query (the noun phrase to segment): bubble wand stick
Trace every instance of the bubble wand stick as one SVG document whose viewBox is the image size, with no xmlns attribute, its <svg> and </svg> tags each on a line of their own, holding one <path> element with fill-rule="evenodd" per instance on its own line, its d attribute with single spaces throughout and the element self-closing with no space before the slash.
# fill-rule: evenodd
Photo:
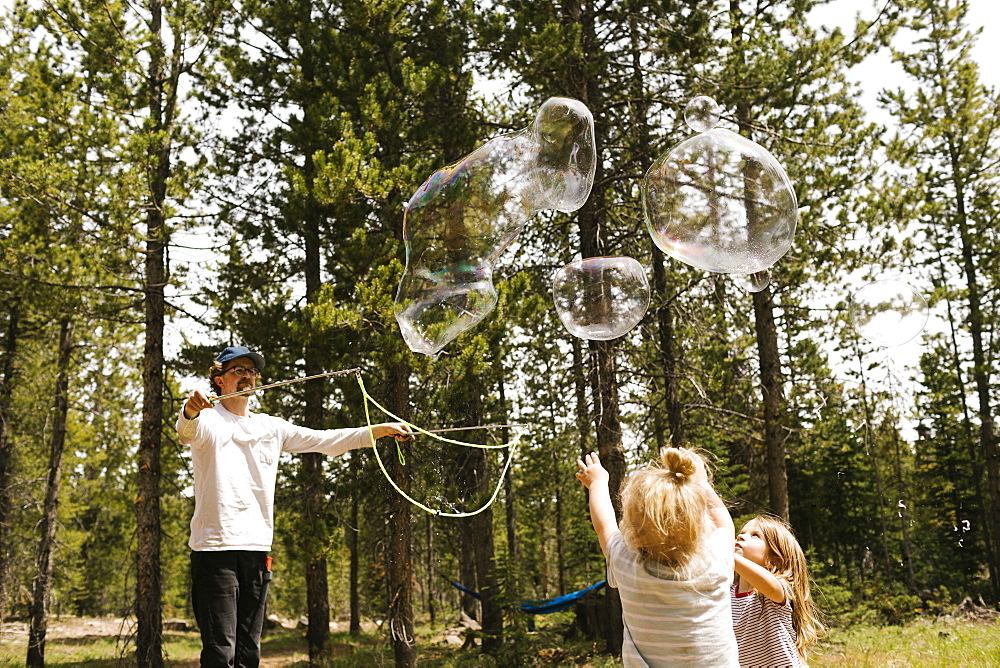
<svg viewBox="0 0 1000 668">
<path fill-rule="evenodd" d="M 354 373 L 359 373 L 361 368 L 355 368 L 318 374 L 306 377 L 282 381 L 261 386 L 254 387 L 216 397 L 208 397 L 212 403 L 222 399 L 239 396 L 252 393 L 258 391 L 319 378 Z"/>
</svg>

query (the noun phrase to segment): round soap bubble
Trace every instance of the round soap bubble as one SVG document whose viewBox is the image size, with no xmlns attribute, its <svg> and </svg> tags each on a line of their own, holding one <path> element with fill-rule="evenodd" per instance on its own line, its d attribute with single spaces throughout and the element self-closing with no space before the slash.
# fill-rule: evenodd
<svg viewBox="0 0 1000 668">
<path fill-rule="evenodd" d="M 915 338 L 923 329 L 928 319 L 928 309 L 924 297 L 905 282 L 889 279 L 884 279 L 869 283 L 854 293 L 850 301 L 850 316 L 853 328 L 861 336 L 871 342 L 884 347 L 892 347 L 901 345 Z"/>
<path fill-rule="evenodd" d="M 636 326 L 646 314 L 650 299 L 649 286 L 642 265 L 631 257 L 597 257 L 573 262 L 557 270 L 553 275 L 552 292 L 557 314 L 567 330 L 577 337 L 590 340 L 608 340 L 620 337 Z"/>
<path fill-rule="evenodd" d="M 723 128 L 713 128 L 684 141 L 659 158 L 646 173 L 641 187 L 645 221 L 655 244 L 667 254 L 697 268 L 718 273 L 753 274 L 769 268 L 790 249 L 797 223 L 797 202 L 791 182 L 777 160 L 763 147 Z"/>
<path fill-rule="evenodd" d="M 397 298 L 395 315 L 404 339 L 413 352 L 434 356 L 450 341 L 485 318 L 496 305 L 498 297 L 492 281 L 492 266 L 488 263 L 477 264 L 456 262 L 432 273 L 424 269 L 414 272 L 405 272 L 397 293 L 413 296 L 402 302 Z"/>
<path fill-rule="evenodd" d="M 713 129 L 719 122 L 721 115 L 721 109 L 714 99 L 708 96 L 699 96 L 690 100 L 684 111 L 684 118 L 687 125 L 696 132 L 704 132 Z"/>
<path fill-rule="evenodd" d="M 496 306 L 497 296 L 492 282 L 493 264 L 535 214 L 547 208 L 567 212 L 578 210 L 590 196 L 596 165 L 593 118 L 586 105 L 568 98 L 551 98 L 543 104 L 530 127 L 492 139 L 456 163 L 432 174 L 405 206 L 403 236 L 406 247 L 406 267 L 396 293 L 394 313 L 406 343 L 414 352 L 435 355 L 457 336 L 477 324 Z"/>
<path fill-rule="evenodd" d="M 732 277 L 735 283 L 748 292 L 754 293 L 762 291 L 770 284 L 771 278 L 770 271 L 765 270 L 752 274 L 734 274 Z"/>
</svg>

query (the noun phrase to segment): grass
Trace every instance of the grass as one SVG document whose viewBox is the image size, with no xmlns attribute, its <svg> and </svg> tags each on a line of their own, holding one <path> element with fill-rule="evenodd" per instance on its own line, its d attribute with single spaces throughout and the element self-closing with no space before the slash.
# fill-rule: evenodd
<svg viewBox="0 0 1000 668">
<path fill-rule="evenodd" d="M 919 619 L 907 625 L 882 627 L 858 626 L 833 630 L 817 649 L 810 654 L 810 665 L 814 668 L 826 666 L 845 668 L 860 666 L 935 666 L 992 667 L 1000 664 L 1000 622 L 973 622 L 944 617 L 937 619 Z"/>
<path fill-rule="evenodd" d="M 904 626 L 877 627 L 859 626 L 832 630 L 822 643 L 810 652 L 811 667 L 904 666 L 996 666 L 1000 660 L 1000 622 L 970 622 L 945 617 L 936 619 L 921 619 Z M 568 619 L 556 619 L 540 624 L 537 633 L 523 634 L 505 647 L 504 654 L 495 658 L 483 656 L 476 650 L 464 650 L 431 640 L 442 636 L 442 628 L 418 627 L 418 664 L 429 668 L 453 668 L 505 666 L 538 666 L 607 668 L 620 665 L 619 661 L 601 653 L 601 645 L 590 641 L 563 637 L 561 632 L 569 628 Z M 83 635 L 78 637 L 50 638 L 46 644 L 46 664 L 50 666 L 69 666 L 91 668 L 108 668 L 131 664 L 132 646 L 123 647 L 115 636 Z M 322 664 L 328 668 L 346 668 L 358 666 L 394 666 L 393 650 L 385 634 L 377 631 L 354 637 L 346 633 L 332 633 L 330 639 L 330 658 Z M 290 666 L 305 668 L 309 665 L 307 648 L 302 630 L 277 629 L 265 636 L 262 645 L 264 666 Z M 164 651 L 167 667 L 186 668 L 197 666 L 201 643 L 197 632 L 164 632 Z M 0 636 L 0 665 L 23 665 L 26 657 L 26 635 L 5 633 Z"/>
</svg>

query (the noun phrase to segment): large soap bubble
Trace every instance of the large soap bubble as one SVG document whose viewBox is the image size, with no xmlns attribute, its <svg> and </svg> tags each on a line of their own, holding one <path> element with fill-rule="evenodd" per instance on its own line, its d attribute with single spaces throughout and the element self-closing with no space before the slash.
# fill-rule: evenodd
<svg viewBox="0 0 1000 668">
<path fill-rule="evenodd" d="M 434 356 L 458 335 L 474 326 L 494 308 L 498 296 L 492 282 L 493 264 L 534 215 L 545 208 L 568 212 L 577 210 L 586 202 L 593 184 L 596 161 L 592 113 L 581 102 L 565 98 L 551 98 L 544 103 L 529 128 L 492 139 L 456 163 L 433 174 L 413 195 L 405 208 L 403 235 L 406 246 L 406 268 L 397 290 L 394 313 L 406 343 L 413 351 Z"/>
<path fill-rule="evenodd" d="M 701 97 L 693 99 L 684 115 L 687 121 L 699 134 L 684 141 L 659 158 L 646 173 L 642 186 L 642 199 L 647 226 L 656 245 L 667 254 L 699 269 L 728 274 L 754 274 L 770 268 L 790 247 L 797 223 L 797 201 L 790 181 L 780 164 L 765 148 L 728 130 L 715 127 L 719 117 L 717 107 L 711 98 Z"/>
<path fill-rule="evenodd" d="M 869 341 L 883 347 L 892 347 L 901 345 L 915 338 L 923 329 L 928 319 L 927 305 L 924 297 L 905 282 L 891 279 L 885 279 L 872 282 L 864 286 L 853 294 L 850 301 L 850 316 L 853 327 L 858 334 Z"/>
<path fill-rule="evenodd" d="M 557 270 L 553 275 L 552 290 L 555 306 L 560 319 L 570 333 L 583 339 L 608 340 L 620 337 L 637 325 L 645 315 L 650 299 L 649 286 L 642 265 L 634 259 L 627 257 L 597 257 L 573 262 Z"/>
</svg>

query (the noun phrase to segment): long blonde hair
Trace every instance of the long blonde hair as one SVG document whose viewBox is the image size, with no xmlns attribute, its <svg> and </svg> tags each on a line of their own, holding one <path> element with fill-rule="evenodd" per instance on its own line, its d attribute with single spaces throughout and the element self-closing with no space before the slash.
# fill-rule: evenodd
<svg viewBox="0 0 1000 668">
<path fill-rule="evenodd" d="M 639 552 L 643 561 L 654 560 L 671 568 L 684 579 L 701 571 L 708 554 L 706 543 L 713 526 L 708 512 L 714 499 L 714 490 L 694 477 L 698 471 L 698 459 L 704 465 L 704 457 L 696 451 L 682 448 L 669 448 L 662 451 L 659 462 L 653 462 L 630 475 L 622 492 L 622 518 L 620 527 L 625 544 Z"/>
<path fill-rule="evenodd" d="M 811 594 L 807 561 L 801 547 L 787 523 L 780 518 L 768 515 L 759 515 L 749 521 L 755 521 L 768 548 L 768 556 L 764 565 L 774 576 L 788 584 L 792 600 L 792 622 L 796 637 L 796 646 L 800 655 L 804 660 L 806 647 L 817 640 L 824 633 L 825 629 Z"/>
</svg>

